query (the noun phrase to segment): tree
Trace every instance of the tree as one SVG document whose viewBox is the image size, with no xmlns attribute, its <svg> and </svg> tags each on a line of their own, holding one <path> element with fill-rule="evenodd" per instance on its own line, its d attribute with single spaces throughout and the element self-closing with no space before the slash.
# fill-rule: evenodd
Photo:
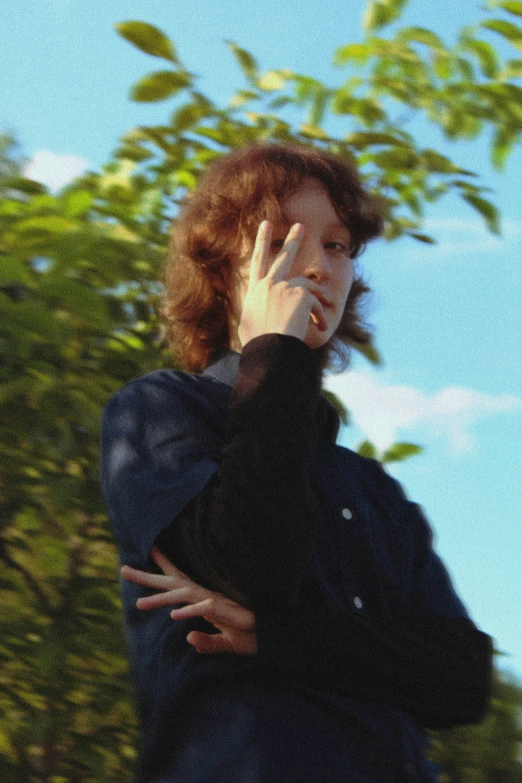
<svg viewBox="0 0 522 783">
<path fill-rule="evenodd" d="M 432 757 L 439 765 L 442 772 L 441 783 L 520 783 L 522 779 L 522 761 L 520 754 L 522 739 L 522 728 L 520 722 L 522 707 L 522 688 L 510 677 L 496 673 L 494 680 L 493 696 L 489 712 L 484 721 L 476 726 L 460 727 L 439 732 L 433 735 Z"/>
<path fill-rule="evenodd" d="M 490 131 L 492 160 L 500 168 L 520 136 L 522 60 L 501 60 L 487 37 L 496 35 L 519 48 L 522 32 L 512 19 L 522 14 L 522 1 L 493 3 L 500 17 L 488 15 L 473 29 L 464 30 L 452 48 L 428 30 L 406 27 L 385 38 L 383 30 L 398 19 L 405 0 L 375 0 L 368 4 L 365 41 L 340 48 L 335 59 L 345 71 L 341 84 L 332 88 L 311 77 L 282 70 L 261 73 L 253 56 L 234 43 L 229 44 L 247 83 L 222 107 L 197 90 L 197 78 L 184 68 L 169 37 L 145 22 L 129 21 L 116 26 L 124 38 L 166 64 L 134 85 L 132 95 L 138 101 L 174 100 L 174 111 L 166 125 L 131 129 L 102 171 L 88 173 L 56 195 L 21 175 L 21 161 L 10 137 L 5 137 L 0 152 L 0 337 L 3 362 L 0 366 L 0 556 L 5 570 L 0 585 L 3 614 L 1 655 L 3 723 L 0 728 L 0 775 L 13 783 L 127 781 L 135 754 L 136 732 L 121 625 L 116 575 L 117 558 L 98 490 L 98 444 L 100 412 L 109 395 L 127 381 L 171 361 L 162 348 L 154 307 L 171 218 L 212 159 L 248 141 L 285 140 L 318 146 L 353 158 L 370 185 L 386 197 L 386 238 L 407 234 L 419 241 L 432 242 L 422 231 L 424 205 L 455 191 L 483 216 L 491 231 L 499 230 L 499 217 L 478 177 L 434 149 L 424 149 L 399 121 L 404 108 L 439 126 L 449 137 L 471 139 Z M 499 716 L 507 704 L 506 721 L 489 719 L 490 749 L 500 746 L 499 732 L 508 739 L 511 770 L 520 738 L 515 730 L 518 695 L 499 684 Z M 403 458 L 416 449 L 409 444 L 396 445 L 382 460 Z M 444 764 L 448 762 L 452 738 L 442 737 L 436 749 Z M 483 727 L 457 736 L 486 737 Z M 368 359 L 378 361 L 378 352 L 370 348 Z M 362 444 L 361 450 L 370 454 L 372 444 Z"/>
</svg>

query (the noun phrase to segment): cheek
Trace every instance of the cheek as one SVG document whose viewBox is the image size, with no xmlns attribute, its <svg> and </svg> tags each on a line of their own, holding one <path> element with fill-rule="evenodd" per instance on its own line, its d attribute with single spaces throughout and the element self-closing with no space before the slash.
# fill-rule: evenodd
<svg viewBox="0 0 522 783">
<path fill-rule="evenodd" d="M 343 272 L 336 281 L 336 290 L 338 294 L 338 299 L 344 309 L 347 300 L 354 280 L 354 271 L 352 267 L 351 267 Z"/>
</svg>

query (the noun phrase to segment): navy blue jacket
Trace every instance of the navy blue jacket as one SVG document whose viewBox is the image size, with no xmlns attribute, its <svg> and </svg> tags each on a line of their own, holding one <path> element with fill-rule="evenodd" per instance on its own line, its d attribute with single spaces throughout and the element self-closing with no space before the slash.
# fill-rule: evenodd
<svg viewBox="0 0 522 783">
<path fill-rule="evenodd" d="M 321 372 L 315 353 L 296 338 L 268 334 L 250 342 L 240 355 L 227 350 L 201 375 L 162 370 L 130 383 L 111 399 L 104 413 L 102 448 L 102 485 L 122 562 L 141 569 L 155 569 L 147 554 L 155 541 L 179 567 L 201 583 L 235 597 L 239 594 L 255 610 L 259 651 L 255 659 L 229 655 L 200 656 L 185 640 L 190 630 L 212 630 L 202 618 L 173 623 L 167 609 L 141 613 L 134 605 L 144 589 L 128 581 L 122 584 L 126 629 L 142 724 L 142 745 L 138 783 L 276 783 L 434 781 L 435 769 L 425 759 L 425 727 L 439 728 L 481 719 L 490 687 L 491 639 L 474 627 L 431 545 L 431 531 L 418 506 L 406 500 L 400 486 L 377 464 L 335 444 L 338 416 L 321 394 Z"/>
</svg>

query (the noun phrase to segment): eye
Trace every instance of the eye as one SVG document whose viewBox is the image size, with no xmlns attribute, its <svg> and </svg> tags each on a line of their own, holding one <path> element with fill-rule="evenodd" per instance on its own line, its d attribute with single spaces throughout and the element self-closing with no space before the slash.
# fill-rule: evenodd
<svg viewBox="0 0 522 783">
<path fill-rule="evenodd" d="M 332 241 L 325 244 L 326 249 L 330 250 L 338 254 L 348 253 L 349 249 L 347 245 L 344 242 Z"/>
</svg>

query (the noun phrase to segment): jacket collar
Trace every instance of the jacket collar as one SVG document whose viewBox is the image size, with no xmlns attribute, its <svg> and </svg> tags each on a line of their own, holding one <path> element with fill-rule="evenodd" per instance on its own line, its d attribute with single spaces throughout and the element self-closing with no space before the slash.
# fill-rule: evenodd
<svg viewBox="0 0 522 783">
<path fill-rule="evenodd" d="M 203 375 L 211 376 L 216 380 L 231 387 L 234 385 L 238 377 L 240 354 L 227 348 L 223 348 L 212 359 L 203 372 Z"/>
<path fill-rule="evenodd" d="M 222 348 L 215 356 L 203 372 L 203 375 L 209 376 L 222 383 L 228 386 L 233 387 L 237 379 L 239 370 L 239 365 L 241 354 L 226 348 Z M 328 442 L 334 443 L 338 433 L 340 422 L 338 414 L 334 408 L 322 394 L 317 415 L 317 422 L 322 438 Z"/>
</svg>

